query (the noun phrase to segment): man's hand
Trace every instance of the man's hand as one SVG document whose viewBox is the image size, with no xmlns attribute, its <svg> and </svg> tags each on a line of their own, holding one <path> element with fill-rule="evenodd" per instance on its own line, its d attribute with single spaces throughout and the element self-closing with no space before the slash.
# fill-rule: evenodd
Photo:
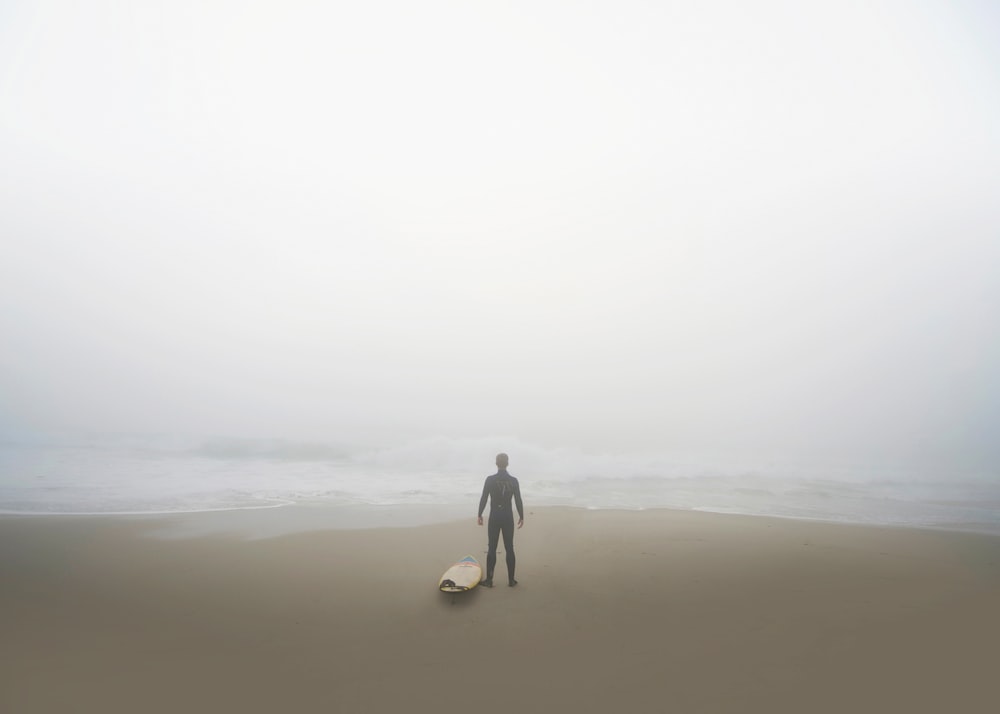
<svg viewBox="0 0 1000 714">
<path fill-rule="evenodd" d="M 482 516 L 478 516 L 477 519 L 479 527 L 483 525 L 483 518 Z"/>
<path fill-rule="evenodd" d="M 521 518 L 518 520 L 517 527 L 519 530 L 523 525 L 523 518 Z"/>
</svg>

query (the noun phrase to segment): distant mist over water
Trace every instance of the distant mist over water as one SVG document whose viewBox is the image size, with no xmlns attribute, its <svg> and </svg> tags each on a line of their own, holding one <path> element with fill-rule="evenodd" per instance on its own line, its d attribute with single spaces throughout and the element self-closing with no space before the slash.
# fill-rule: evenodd
<svg viewBox="0 0 1000 714">
<path fill-rule="evenodd" d="M 865 522 L 995 528 L 1000 478 L 1000 202 L 1000 47 L 994 3 L 749 3 L 563 2 L 201 3 L 5 0 L 0 11 L 0 510 L 11 512 L 136 512 L 271 507 L 293 502 L 474 505 L 496 451 L 507 451 L 528 503 L 601 508 L 689 508 Z"/>
</svg>

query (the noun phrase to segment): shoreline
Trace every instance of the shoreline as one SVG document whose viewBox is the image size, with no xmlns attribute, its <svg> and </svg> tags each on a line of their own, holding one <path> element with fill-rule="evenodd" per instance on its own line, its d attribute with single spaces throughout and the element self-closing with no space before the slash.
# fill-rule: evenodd
<svg viewBox="0 0 1000 714">
<path fill-rule="evenodd" d="M 189 534 L 209 535 L 217 531 L 247 528 L 262 538 L 314 530 L 353 530 L 377 528 L 402 528 L 459 521 L 475 510 L 454 504 L 334 504 L 324 501 L 286 501 L 268 505 L 231 507 L 181 511 L 92 512 L 30 512 L 0 511 L 0 519 L 89 519 L 162 520 L 183 523 Z M 683 508 L 656 506 L 639 508 L 562 505 L 542 505 L 533 509 L 541 511 L 565 509 L 592 512 L 642 513 L 647 512 L 694 513 L 869 528 L 880 528 L 969 534 L 1000 537 L 1000 523 L 982 522 L 928 524 L 924 523 L 880 522 L 748 512 L 733 509 Z M 256 516 L 259 512 L 282 512 L 276 515 Z"/>
</svg>

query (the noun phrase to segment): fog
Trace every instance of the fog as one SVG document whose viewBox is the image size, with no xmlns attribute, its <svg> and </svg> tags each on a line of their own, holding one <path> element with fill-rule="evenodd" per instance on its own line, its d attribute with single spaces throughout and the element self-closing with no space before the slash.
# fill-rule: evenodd
<svg viewBox="0 0 1000 714">
<path fill-rule="evenodd" d="M 59 431 L 176 433 L 307 440 L 509 437 L 517 442 L 604 452 L 650 452 L 714 459 L 996 475 L 1000 461 L 1000 203 L 1000 13 L 986 2 L 781 3 L 529 2 L 13 2 L 0 6 L 0 426 L 10 434 Z"/>
</svg>

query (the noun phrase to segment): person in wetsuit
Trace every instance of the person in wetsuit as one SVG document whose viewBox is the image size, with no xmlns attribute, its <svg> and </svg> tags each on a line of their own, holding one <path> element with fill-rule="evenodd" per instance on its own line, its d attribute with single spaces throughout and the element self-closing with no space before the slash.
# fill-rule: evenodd
<svg viewBox="0 0 1000 714">
<path fill-rule="evenodd" d="M 483 514 L 488 498 L 491 504 L 488 525 L 488 549 L 486 578 L 482 584 L 487 587 L 492 587 L 498 541 L 501 531 L 503 536 L 508 574 L 508 586 L 517 585 L 515 578 L 515 555 L 513 547 L 514 523 L 511 501 L 516 505 L 518 516 L 517 529 L 523 526 L 523 505 L 518 480 L 506 472 L 509 461 L 507 454 L 501 453 L 496 456 L 497 473 L 486 477 L 478 510 L 478 525 L 483 526 Z"/>
</svg>

